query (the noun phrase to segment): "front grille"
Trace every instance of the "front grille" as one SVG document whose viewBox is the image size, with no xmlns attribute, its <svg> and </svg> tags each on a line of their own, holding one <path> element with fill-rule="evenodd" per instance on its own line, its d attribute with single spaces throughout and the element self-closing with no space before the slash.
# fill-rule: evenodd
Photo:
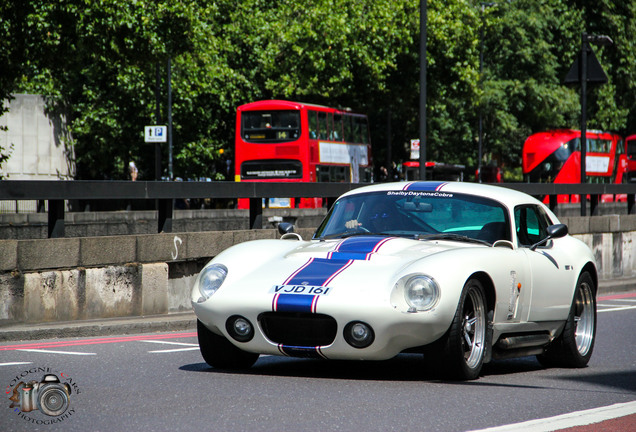
<svg viewBox="0 0 636 432">
<path fill-rule="evenodd" d="M 321 314 L 286 312 L 267 312 L 259 315 L 259 322 L 262 329 L 267 338 L 274 343 L 292 346 L 314 347 L 330 345 L 335 339 L 337 332 L 337 324 L 335 319 L 327 315 Z"/>
</svg>

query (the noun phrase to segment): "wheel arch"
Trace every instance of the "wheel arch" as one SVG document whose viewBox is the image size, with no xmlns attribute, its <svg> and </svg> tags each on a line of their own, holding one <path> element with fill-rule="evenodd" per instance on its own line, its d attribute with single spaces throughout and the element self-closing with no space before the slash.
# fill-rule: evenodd
<svg viewBox="0 0 636 432">
<path fill-rule="evenodd" d="M 591 276 L 594 284 L 593 291 L 594 289 L 594 295 L 596 295 L 598 290 L 598 277 L 596 267 L 593 262 L 588 262 L 587 264 L 583 266 L 579 275 L 580 278 L 580 275 L 587 271 Z"/>
<path fill-rule="evenodd" d="M 489 312 L 493 312 L 495 308 L 496 302 L 496 293 L 494 283 L 491 277 L 487 273 L 483 272 L 474 272 L 468 279 L 476 279 L 480 281 L 484 289 L 486 297 L 487 304 L 487 308 Z"/>
<path fill-rule="evenodd" d="M 494 325 L 494 313 L 496 302 L 496 292 L 494 283 L 491 277 L 486 272 L 480 271 L 481 272 L 476 272 L 471 275 L 468 280 L 472 279 L 476 279 L 481 283 L 486 297 L 487 309 L 487 321 L 486 338 L 485 342 L 486 348 L 484 356 L 484 363 L 490 363 L 492 356 L 493 343 Z"/>
</svg>

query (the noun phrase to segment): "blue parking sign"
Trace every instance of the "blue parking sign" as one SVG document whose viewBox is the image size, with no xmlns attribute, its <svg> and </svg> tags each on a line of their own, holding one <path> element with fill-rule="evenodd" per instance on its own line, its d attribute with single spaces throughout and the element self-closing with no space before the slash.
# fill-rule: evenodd
<svg viewBox="0 0 636 432">
<path fill-rule="evenodd" d="M 144 130 L 144 134 L 145 142 L 167 142 L 167 126 L 153 125 L 151 126 L 145 126 Z"/>
</svg>

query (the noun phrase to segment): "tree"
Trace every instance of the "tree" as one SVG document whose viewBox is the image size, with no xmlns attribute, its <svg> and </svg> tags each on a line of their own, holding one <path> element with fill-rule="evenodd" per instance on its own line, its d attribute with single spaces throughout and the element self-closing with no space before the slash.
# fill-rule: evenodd
<svg viewBox="0 0 636 432">
<path fill-rule="evenodd" d="M 77 158 L 78 179 L 126 179 L 128 162 L 134 160 L 141 169 L 140 179 L 154 178 L 153 149 L 143 142 L 143 125 L 166 121 L 168 58 L 172 65 L 174 174 L 184 178 L 208 177 L 231 180 L 227 162 L 231 162 L 237 105 L 258 99 L 281 98 L 346 107 L 369 114 L 376 166 L 385 163 L 388 142 L 395 161 L 406 160 L 409 140 L 418 137 L 419 53 L 419 0 L 330 0 L 326 1 L 204 0 L 133 0 L 126 2 L 111 0 L 10 1 L 0 4 L 0 34 L 7 42 L 0 59 L 7 67 L 0 76 L 0 95 L 5 98 L 16 91 L 46 94 L 49 104 L 66 112 Z M 559 127 L 578 127 L 579 105 L 577 89 L 563 85 L 563 79 L 580 46 L 580 32 L 609 34 L 616 45 L 596 50 L 610 81 L 590 92 L 589 127 L 636 132 L 635 65 L 636 3 L 605 0 L 519 0 L 499 3 L 482 11 L 477 0 L 428 0 L 427 152 L 429 159 L 477 167 L 477 118 L 484 113 L 484 152 L 515 172 L 507 178 L 519 180 L 522 143 L 531 132 Z M 157 64 L 160 71 L 160 113 L 157 121 L 155 94 Z M 478 73 L 481 41 L 484 46 L 484 73 Z"/>
</svg>

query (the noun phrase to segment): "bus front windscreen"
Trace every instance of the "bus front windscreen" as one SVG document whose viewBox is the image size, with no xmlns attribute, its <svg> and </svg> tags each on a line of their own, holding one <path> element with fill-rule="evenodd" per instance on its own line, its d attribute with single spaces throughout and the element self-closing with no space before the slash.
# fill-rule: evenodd
<svg viewBox="0 0 636 432">
<path fill-rule="evenodd" d="M 272 111 L 246 111 L 242 113 L 241 132 L 241 136 L 246 142 L 261 143 L 273 143 L 294 141 L 300 138 L 301 131 L 300 126 L 300 111 L 290 110 L 276 110 Z"/>
</svg>

